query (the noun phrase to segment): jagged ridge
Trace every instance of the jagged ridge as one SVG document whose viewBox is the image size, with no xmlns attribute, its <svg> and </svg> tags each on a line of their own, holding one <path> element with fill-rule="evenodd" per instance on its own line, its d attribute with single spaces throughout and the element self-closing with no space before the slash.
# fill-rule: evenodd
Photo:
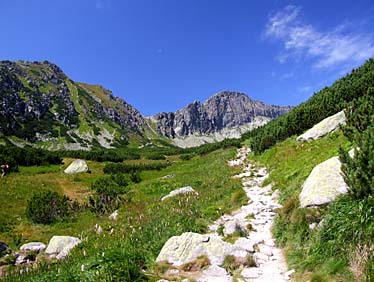
<svg viewBox="0 0 374 282">
<path fill-rule="evenodd" d="M 238 92 L 226 91 L 222 91 L 212 96 L 203 103 L 196 101 L 190 104 L 184 108 L 175 112 L 163 112 L 150 117 L 156 124 L 157 130 L 161 135 L 173 138 L 184 137 L 195 134 L 204 135 L 215 133 L 227 128 L 233 128 L 248 124 L 254 121 L 256 117 L 264 117 L 269 119 L 273 119 L 290 111 L 292 107 L 285 107 L 270 105 L 250 99 L 246 94 Z"/>
</svg>

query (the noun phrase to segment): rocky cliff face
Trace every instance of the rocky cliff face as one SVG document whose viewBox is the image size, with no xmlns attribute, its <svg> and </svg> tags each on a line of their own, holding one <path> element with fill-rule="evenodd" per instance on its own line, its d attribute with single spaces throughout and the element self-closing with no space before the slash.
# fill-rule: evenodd
<svg viewBox="0 0 374 282">
<path fill-rule="evenodd" d="M 208 135 L 216 133 L 226 129 L 235 128 L 252 123 L 260 117 L 267 121 L 275 118 L 288 112 L 292 107 L 286 107 L 267 105 L 261 102 L 253 100 L 243 93 L 226 91 L 215 94 L 203 103 L 199 102 L 193 102 L 186 107 L 173 113 L 159 113 L 150 118 L 156 123 L 157 130 L 160 134 L 171 138 L 186 137 L 192 135 Z"/>
<path fill-rule="evenodd" d="M 139 112 L 120 98 L 114 97 L 110 91 L 100 86 L 77 83 L 69 79 L 58 66 L 47 61 L 42 62 L 8 61 L 0 61 L 0 134 L 7 137 L 13 137 L 8 140 L 20 139 L 29 142 L 44 145 L 51 149 L 88 149 L 95 145 L 107 147 L 126 143 L 130 135 L 142 136 L 148 124 Z"/>
</svg>

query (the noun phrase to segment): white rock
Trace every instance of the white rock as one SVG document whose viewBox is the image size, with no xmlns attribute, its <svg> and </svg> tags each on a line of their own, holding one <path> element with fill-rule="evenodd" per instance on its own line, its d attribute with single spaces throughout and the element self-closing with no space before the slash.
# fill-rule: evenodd
<svg viewBox="0 0 374 282">
<path fill-rule="evenodd" d="M 46 250 L 45 253 L 49 255 L 56 255 L 57 260 L 58 259 L 62 259 L 66 257 L 73 248 L 77 245 L 81 243 L 81 240 L 77 238 L 69 236 L 53 236 L 50 241 Z"/>
<path fill-rule="evenodd" d="M 43 243 L 39 242 L 29 242 L 31 243 L 27 243 L 21 246 L 20 249 L 22 251 L 28 252 L 29 251 L 34 251 L 39 252 L 45 249 L 46 247 L 47 246 Z"/>
<path fill-rule="evenodd" d="M 348 193 L 349 186 L 345 183 L 341 173 L 341 163 L 338 157 L 333 157 L 316 166 L 312 171 L 304 183 L 302 189 L 302 191 L 299 196 L 300 203 L 300 207 L 304 208 L 309 207 L 318 206 L 329 203 L 334 200 L 339 195 Z"/>
<path fill-rule="evenodd" d="M 118 216 L 118 210 L 115 210 L 109 217 L 110 220 L 116 221 Z"/>
<path fill-rule="evenodd" d="M 261 269 L 260 269 L 256 267 L 249 267 L 251 268 L 246 268 L 242 270 L 241 275 L 242 276 L 245 278 L 249 279 L 250 278 L 258 278 L 260 277 L 262 273 Z M 271 282 L 270 280 L 269 282 Z"/>
<path fill-rule="evenodd" d="M 296 141 L 309 141 L 318 139 L 338 129 L 338 128 L 346 123 L 346 118 L 343 110 L 334 115 L 327 118 L 323 120 L 319 123 L 314 126 L 303 134 L 297 137 Z"/>
<path fill-rule="evenodd" d="M 177 195 L 182 194 L 195 193 L 197 196 L 198 194 L 192 187 L 188 186 L 180 188 L 179 188 L 172 191 L 167 195 L 161 198 L 161 201 L 163 201 L 167 199 L 168 198 L 173 197 Z"/>
<path fill-rule="evenodd" d="M 293 269 L 288 271 L 284 274 L 284 275 L 286 279 L 290 279 L 290 277 L 294 272 L 295 274 L 295 270 Z"/>
<path fill-rule="evenodd" d="M 259 245 L 259 247 L 260 253 L 265 254 L 265 255 L 270 257 L 271 256 L 273 255 L 272 248 L 268 246 L 264 245 Z"/>
<path fill-rule="evenodd" d="M 83 172 L 87 172 L 88 171 L 88 167 L 86 162 L 83 160 L 78 159 L 74 161 L 63 171 L 67 174 L 74 174 Z"/>
<path fill-rule="evenodd" d="M 254 243 L 251 239 L 241 237 L 236 240 L 235 245 L 242 249 L 243 249 L 249 252 L 254 252 Z"/>
<path fill-rule="evenodd" d="M 227 255 L 235 253 L 238 256 L 245 257 L 247 253 L 244 249 L 224 241 L 217 235 L 208 236 L 190 232 L 186 232 L 179 236 L 173 236 L 166 242 L 156 260 L 157 262 L 166 261 L 176 266 L 178 266 L 193 261 L 200 256 L 207 256 L 213 266 L 215 264 L 219 265 L 222 264 L 224 259 Z"/>
</svg>

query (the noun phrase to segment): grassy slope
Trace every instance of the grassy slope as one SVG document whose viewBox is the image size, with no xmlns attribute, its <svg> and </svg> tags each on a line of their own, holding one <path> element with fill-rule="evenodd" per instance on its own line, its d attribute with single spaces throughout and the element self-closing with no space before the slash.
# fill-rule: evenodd
<svg viewBox="0 0 374 282">
<path fill-rule="evenodd" d="M 41 271 L 26 277 L 12 277 L 11 281 L 51 281 L 51 279 L 62 281 L 142 281 L 135 273 L 141 267 L 150 268 L 164 242 L 171 236 L 180 234 L 187 231 L 204 231 L 209 222 L 224 213 L 237 208 L 246 201 L 245 195 L 241 188 L 240 181 L 230 178 L 235 172 L 227 167 L 226 161 L 234 156 L 234 150 L 218 151 L 202 157 L 198 156 L 187 162 L 176 161 L 169 167 L 160 171 L 142 171 L 143 182 L 132 186 L 131 201 L 123 205 L 119 210 L 120 220 L 114 224 L 108 221 L 106 217 L 98 218 L 88 212 L 78 215 L 72 222 L 58 223 L 50 226 L 34 225 L 25 219 L 25 203 L 33 191 L 47 188 L 68 194 L 81 199 L 87 195 L 89 183 L 101 174 L 102 163 L 88 163 L 93 173 L 89 175 L 67 176 L 62 173 L 62 168 L 55 167 L 26 169 L 22 168 L 21 173 L 9 175 L 2 180 L 5 186 L 0 192 L 0 205 L 6 207 L 1 209 L 1 218 L 10 216 L 15 224 L 12 231 L 0 233 L 0 238 L 9 240 L 15 232 L 22 237 L 11 242 L 13 247 L 25 239 L 40 240 L 47 243 L 51 235 L 62 234 L 88 238 L 85 242 L 76 249 L 71 257 L 60 265 L 52 266 L 52 272 L 42 266 Z M 177 197 L 161 203 L 160 198 L 172 190 L 189 185 L 199 192 L 199 196 Z M 98 223 L 105 229 L 102 235 L 96 235 L 93 231 L 94 223 Z M 175 174 L 174 178 L 164 180 L 160 178 L 168 174 Z M 82 264 L 86 265 L 87 272 L 82 273 L 80 270 Z M 57 267 L 61 267 L 61 274 L 57 276 Z M 82 249 L 87 252 L 87 256 L 83 258 Z M 113 235 L 108 233 L 113 228 Z"/>
<path fill-rule="evenodd" d="M 257 156 L 253 156 L 253 159 L 264 164 L 269 168 L 270 176 L 267 182 L 274 182 L 274 189 L 279 189 L 281 192 L 281 202 L 284 206 L 280 211 L 280 216 L 277 220 L 275 226 L 274 231 L 278 244 L 285 248 L 288 263 L 290 268 L 295 268 L 298 272 L 296 276 L 296 281 L 352 281 L 351 275 L 347 269 L 346 263 L 341 263 L 340 258 L 330 254 L 329 260 L 321 261 L 321 259 L 315 259 L 311 251 L 319 244 L 317 231 L 309 231 L 309 224 L 316 221 L 329 214 L 329 208 L 309 209 L 300 209 L 298 199 L 303 183 L 311 171 L 316 165 L 329 158 L 338 155 L 339 145 L 347 149 L 352 146 L 350 142 L 339 132 L 330 135 L 322 139 L 308 143 L 300 143 L 295 141 L 296 135 L 266 151 L 261 155 Z"/>
</svg>

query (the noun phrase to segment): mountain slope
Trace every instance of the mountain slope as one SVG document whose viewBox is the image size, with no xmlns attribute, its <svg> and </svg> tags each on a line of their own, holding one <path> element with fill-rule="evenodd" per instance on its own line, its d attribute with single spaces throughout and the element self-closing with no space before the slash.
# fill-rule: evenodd
<svg viewBox="0 0 374 282">
<path fill-rule="evenodd" d="M 222 91 L 212 96 L 203 103 L 196 101 L 188 105 L 184 108 L 173 113 L 159 113 L 150 118 L 156 124 L 157 132 L 162 135 L 167 137 L 177 139 L 173 141 L 180 145 L 189 147 L 187 143 L 182 144 L 181 139 L 188 140 L 188 137 L 195 136 L 200 136 L 203 141 L 209 142 L 209 135 L 216 139 L 222 139 L 226 137 L 240 137 L 238 133 L 242 133 L 257 126 L 262 125 L 270 120 L 288 112 L 292 107 L 283 107 L 263 104 L 265 103 L 253 100 L 243 93 L 227 91 Z"/>
<path fill-rule="evenodd" d="M 132 138 L 142 139 L 145 131 L 148 127 L 147 123 L 143 117 L 138 111 L 121 99 L 113 96 L 111 92 L 103 87 L 74 82 L 67 77 L 58 66 L 49 62 L 0 61 L 0 102 L 2 106 L 0 110 L 0 132 L 12 142 L 20 145 L 26 142 L 35 143 L 39 146 L 51 149 L 88 149 L 95 145 L 108 148 L 125 144 Z"/>
</svg>

